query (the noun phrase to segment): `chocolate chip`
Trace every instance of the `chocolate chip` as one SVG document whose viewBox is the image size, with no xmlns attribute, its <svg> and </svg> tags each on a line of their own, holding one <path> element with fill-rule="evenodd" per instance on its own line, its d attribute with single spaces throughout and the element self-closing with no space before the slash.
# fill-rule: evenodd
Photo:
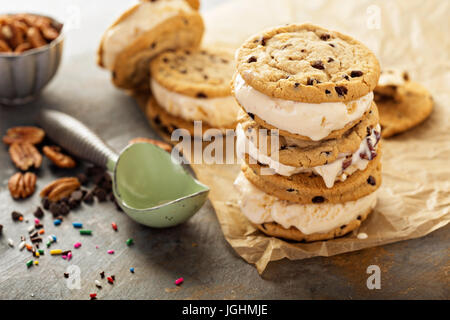
<svg viewBox="0 0 450 320">
<path fill-rule="evenodd" d="M 295 84 L 294 82 L 294 87 L 297 88 L 299 87 L 300 83 L 296 82 Z"/>
<path fill-rule="evenodd" d="M 293 192 L 296 190 L 292 188 L 289 188 L 285 190 L 288 192 Z"/>
<path fill-rule="evenodd" d="M 341 76 L 346 80 L 349 80 L 349 76 L 345 74 Z"/>
<path fill-rule="evenodd" d="M 332 62 L 335 60 L 331 57 L 329 57 L 327 61 L 328 61 L 328 63 Z"/>
<path fill-rule="evenodd" d="M 41 203 L 43 207 L 45 210 L 49 210 L 50 204 L 51 204 L 48 198 L 47 197 L 43 197 L 45 198 L 42 198 Z"/>
<path fill-rule="evenodd" d="M 330 46 L 334 48 L 335 46 L 333 43 L 329 43 Z"/>
<path fill-rule="evenodd" d="M 103 202 L 107 200 L 107 191 L 106 193 L 105 189 L 97 187 L 97 188 L 94 189 L 94 194 L 97 198 L 99 202 Z"/>
<path fill-rule="evenodd" d="M 409 81 L 409 75 L 406 71 L 404 72 L 403 73 L 403 77 L 404 81 Z"/>
<path fill-rule="evenodd" d="M 257 58 L 255 56 L 251 56 L 247 61 L 248 63 L 252 63 L 257 61 Z"/>
<path fill-rule="evenodd" d="M 94 196 L 92 191 L 87 192 L 83 198 L 83 202 L 87 204 L 92 204 L 94 201 Z"/>
<path fill-rule="evenodd" d="M 36 218 L 41 218 L 45 215 L 44 214 L 43 210 L 39 207 L 37 207 L 33 214 Z"/>
<path fill-rule="evenodd" d="M 77 176 L 78 179 L 82 186 L 83 185 L 87 185 L 89 181 L 89 180 L 86 174 L 82 173 L 79 173 Z"/>
<path fill-rule="evenodd" d="M 169 59 L 165 57 L 164 56 L 163 61 L 164 63 L 168 63 L 169 61 Z"/>
<path fill-rule="evenodd" d="M 353 78 L 357 77 L 361 77 L 363 74 L 363 72 L 358 70 L 353 70 L 352 72 L 351 70 L 350 76 Z"/>
<path fill-rule="evenodd" d="M 64 275 L 65 278 L 69 278 L 69 273 L 65 272 Z"/>
<path fill-rule="evenodd" d="M 20 213 L 16 211 L 13 211 L 11 214 L 13 220 L 15 221 L 19 221 L 21 217 L 22 218 L 23 218 L 23 214 Z"/>
<path fill-rule="evenodd" d="M 150 47 L 152 48 L 150 49 L 154 49 L 156 46 L 156 42 L 153 42 Z"/>
<path fill-rule="evenodd" d="M 346 225 L 342 225 L 340 228 L 341 230 L 345 229 Z"/>
<path fill-rule="evenodd" d="M 367 180 L 367 183 L 373 186 L 377 185 L 376 184 L 376 181 L 374 177 L 373 176 L 369 176 Z"/>
<path fill-rule="evenodd" d="M 190 55 L 191 53 L 191 51 L 187 50 L 185 50 L 185 54 L 187 55 Z"/>
<path fill-rule="evenodd" d="M 203 75 L 204 80 L 208 80 L 209 76 L 208 78 L 208 75 Z"/>
<path fill-rule="evenodd" d="M 343 162 L 342 165 L 342 169 L 344 170 L 351 165 L 352 161 L 352 156 L 348 156 Z"/>
<path fill-rule="evenodd" d="M 255 116 L 253 113 L 247 112 L 247 113 L 249 116 L 250 117 L 254 120 Z"/>
<path fill-rule="evenodd" d="M 264 46 L 266 45 L 265 38 L 263 37 L 261 37 L 260 42 L 261 40 L 261 45 Z"/>
<path fill-rule="evenodd" d="M 160 125 L 161 123 L 160 117 L 158 116 L 157 116 L 152 120 L 156 123 L 154 124 Z"/>
<path fill-rule="evenodd" d="M 42 238 L 38 237 L 32 237 L 34 238 L 30 238 L 31 242 L 33 243 L 42 242 Z"/>
<path fill-rule="evenodd" d="M 111 275 L 111 277 L 114 281 L 115 279 L 115 275 Z"/>
<path fill-rule="evenodd" d="M 312 198 L 312 202 L 315 203 L 323 203 L 325 200 L 325 198 L 321 196 L 316 196 Z"/>
<path fill-rule="evenodd" d="M 346 87 L 342 86 L 337 86 L 336 85 L 335 90 L 339 96 L 345 96 L 343 95 L 347 94 L 348 91 Z"/>
<path fill-rule="evenodd" d="M 201 92 L 197 93 L 196 97 L 199 98 L 207 98 L 207 95 L 205 93 Z"/>
<path fill-rule="evenodd" d="M 92 177 L 100 175 L 104 173 L 105 171 L 102 167 L 98 166 L 91 166 L 87 168 L 85 173 L 88 177 Z"/>
<path fill-rule="evenodd" d="M 315 61 L 312 63 L 311 64 L 312 67 L 317 69 L 322 70 L 324 69 L 324 65 L 323 65 L 322 61 L 318 60 L 319 61 Z"/>
<path fill-rule="evenodd" d="M 76 200 L 72 198 L 69 201 L 68 205 L 70 209 L 74 209 L 78 208 L 81 204 L 81 200 Z"/>
<path fill-rule="evenodd" d="M 357 218 L 357 220 L 361 220 L 363 218 L 359 215 Z"/>
<path fill-rule="evenodd" d="M 69 205 L 64 202 L 62 203 L 60 203 L 59 212 L 60 215 L 66 215 L 70 212 L 70 208 Z"/>
<path fill-rule="evenodd" d="M 99 273 L 101 274 L 100 275 L 103 280 L 105 276 L 105 272 L 103 271 Z"/>
<path fill-rule="evenodd" d="M 321 36 L 320 34 L 320 39 L 325 41 L 330 39 L 332 37 L 328 34 L 322 34 Z"/>
<path fill-rule="evenodd" d="M 280 150 L 284 150 L 288 148 L 287 145 L 282 145 L 280 148 Z"/>
<path fill-rule="evenodd" d="M 330 91 L 326 89 L 325 92 L 327 95 L 331 94 L 331 92 Z"/>
</svg>

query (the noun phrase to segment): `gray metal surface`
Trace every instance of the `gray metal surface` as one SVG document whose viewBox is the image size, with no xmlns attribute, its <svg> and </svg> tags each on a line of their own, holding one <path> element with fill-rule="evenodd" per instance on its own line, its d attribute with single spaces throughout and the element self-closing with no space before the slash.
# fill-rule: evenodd
<svg viewBox="0 0 450 320">
<path fill-rule="evenodd" d="M 39 201 L 38 193 L 24 201 L 12 201 L 7 188 L 7 180 L 15 171 L 5 146 L 0 146 L 0 224 L 5 225 L 0 241 L 0 299 L 89 299 L 89 292 L 98 292 L 99 299 L 318 299 L 336 298 L 340 299 L 449 298 L 449 253 L 450 227 L 448 226 L 422 238 L 328 258 L 317 258 L 300 261 L 282 261 L 271 263 L 261 278 L 254 267 L 242 260 L 225 241 L 215 214 L 209 202 L 188 222 L 175 228 L 158 230 L 141 226 L 116 210 L 111 203 L 103 203 L 92 206 L 82 204 L 82 209 L 71 212 L 60 227 L 53 226 L 51 214 L 47 213 L 43 220 L 47 234 L 58 235 L 58 243 L 51 248 L 72 248 L 75 242 L 82 241 L 81 249 L 73 249 L 74 257 L 70 262 L 48 255 L 41 257 L 39 266 L 27 269 L 25 262 L 30 259 L 30 253 L 17 248 L 20 235 L 27 235 L 27 228 L 32 222 L 32 213 Z M 79 41 L 74 34 L 71 54 L 66 55 L 60 71 L 41 97 L 32 104 L 20 107 L 0 107 L 0 131 L 2 135 L 11 126 L 32 124 L 40 108 L 58 109 L 73 115 L 95 131 L 116 150 L 122 149 L 132 137 L 141 136 L 156 138 L 133 99 L 113 87 L 107 74 L 95 66 L 94 52 L 97 41 Z M 69 171 L 54 169 L 45 158 L 37 177 L 39 190 L 54 178 L 67 175 Z M 369 265 L 378 265 L 381 270 L 381 290 L 369 290 L 366 285 L 368 275 L 365 271 Z M 78 266 L 81 273 L 80 289 L 69 289 L 63 274 L 71 264 Z M 115 285 L 104 284 L 100 291 L 95 288 L 94 281 L 101 271 L 116 275 Z M 77 220 L 95 232 L 91 237 L 81 237 L 71 224 Z M 13 209 L 24 213 L 29 222 L 13 223 L 10 213 Z M 95 27 L 98 15 L 92 13 L 92 20 L 86 28 L 94 28 L 92 34 L 99 36 L 102 26 Z M 178 276 L 186 279 L 182 286 L 176 287 L 173 282 Z M 13 250 L 7 246 L 8 237 L 14 238 L 16 245 Z M 136 241 L 134 246 L 126 247 L 125 240 L 131 237 Z M 110 226 L 114 220 L 120 229 L 115 233 Z M 109 249 L 115 249 L 115 255 L 106 254 Z M 129 272 L 130 266 L 135 268 L 134 275 Z M 102 4 L 113 7 L 110 0 Z M 87 16 L 92 8 L 87 7 Z"/>
</svg>

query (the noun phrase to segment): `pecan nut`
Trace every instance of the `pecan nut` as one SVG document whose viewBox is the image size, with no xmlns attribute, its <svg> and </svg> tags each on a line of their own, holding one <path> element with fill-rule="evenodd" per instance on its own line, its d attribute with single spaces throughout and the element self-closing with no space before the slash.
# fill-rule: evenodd
<svg viewBox="0 0 450 320">
<path fill-rule="evenodd" d="M 20 143 L 27 142 L 35 145 L 41 143 L 45 136 L 45 132 L 41 129 L 36 127 L 30 126 L 18 126 L 20 127 L 15 127 L 8 129 L 6 134 L 3 138 L 3 143 L 10 145 L 15 142 Z"/>
<path fill-rule="evenodd" d="M 170 144 L 160 141 L 148 138 L 141 137 L 137 137 L 129 141 L 129 144 L 140 143 L 144 142 L 145 143 L 149 143 L 159 147 L 166 151 L 170 153 L 172 149 L 172 147 Z"/>
<path fill-rule="evenodd" d="M 64 154 L 61 152 L 61 148 L 56 146 L 44 146 L 43 148 L 43 152 L 47 158 L 49 158 L 52 163 L 58 167 L 63 168 L 72 168 L 76 166 L 76 163 L 74 159 L 69 156 Z"/>
<path fill-rule="evenodd" d="M 25 174 L 18 172 L 11 177 L 8 182 L 8 186 L 11 196 L 15 199 L 26 198 L 33 194 L 35 190 L 36 180 L 37 179 L 35 174 L 30 172 L 26 172 Z"/>
<path fill-rule="evenodd" d="M 40 167 L 42 162 L 42 156 L 36 148 L 35 146 L 29 143 L 25 142 L 26 143 L 14 143 L 10 145 L 9 151 L 10 157 L 13 162 L 20 170 L 25 171 L 32 167 L 36 168 L 36 169 Z"/>
<path fill-rule="evenodd" d="M 52 182 L 42 189 L 40 195 L 42 198 L 47 197 L 49 201 L 55 202 L 70 196 L 73 192 L 80 188 L 80 184 L 79 180 L 75 177 L 67 177 L 65 178 L 61 178 Z"/>
</svg>

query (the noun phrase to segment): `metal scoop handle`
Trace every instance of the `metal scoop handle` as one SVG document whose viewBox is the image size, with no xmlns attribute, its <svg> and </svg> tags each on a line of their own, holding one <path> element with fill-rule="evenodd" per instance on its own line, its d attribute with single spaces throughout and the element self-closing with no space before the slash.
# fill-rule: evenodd
<svg viewBox="0 0 450 320">
<path fill-rule="evenodd" d="M 39 125 L 43 128 L 47 135 L 49 137 L 59 145 L 75 156 L 88 161 L 96 165 L 104 167 L 113 170 L 114 165 L 119 156 L 95 133 L 78 120 L 64 113 L 53 110 L 42 110 L 39 115 L 38 121 Z"/>
</svg>

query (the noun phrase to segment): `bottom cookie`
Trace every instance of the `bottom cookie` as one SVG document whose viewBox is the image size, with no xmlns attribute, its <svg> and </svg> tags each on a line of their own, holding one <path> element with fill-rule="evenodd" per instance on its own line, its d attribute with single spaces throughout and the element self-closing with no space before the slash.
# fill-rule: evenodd
<svg viewBox="0 0 450 320">
<path fill-rule="evenodd" d="M 375 94 L 375 100 L 379 110 L 380 122 L 382 128 L 381 133 L 382 137 L 386 138 L 410 129 L 424 121 L 431 113 L 433 106 L 433 101 L 431 95 L 424 87 L 417 83 L 412 81 L 407 81 L 404 85 L 396 87 L 396 92 L 395 96 L 390 96 L 378 94 Z"/>
<path fill-rule="evenodd" d="M 260 224 L 256 226 L 258 229 L 267 235 L 274 237 L 286 239 L 295 241 L 314 242 L 312 241 L 328 240 L 343 236 L 354 230 L 358 228 L 361 224 L 368 216 L 372 211 L 372 209 L 368 209 L 367 211 L 363 213 L 356 219 L 346 224 L 336 228 L 328 232 L 324 233 L 319 233 L 305 234 L 296 228 L 292 227 L 288 229 L 283 228 L 282 226 L 274 222 Z"/>
</svg>

